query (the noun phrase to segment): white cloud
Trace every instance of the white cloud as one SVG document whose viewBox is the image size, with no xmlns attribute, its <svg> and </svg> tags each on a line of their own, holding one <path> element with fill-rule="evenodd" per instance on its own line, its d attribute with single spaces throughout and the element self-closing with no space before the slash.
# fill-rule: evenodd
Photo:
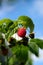
<svg viewBox="0 0 43 65">
<path fill-rule="evenodd" d="M 13 10 L 14 8 L 14 6 L 9 6 L 2 8 L 5 10 L 3 11 L 9 12 Z"/>
<path fill-rule="evenodd" d="M 30 5 L 32 6 L 27 10 L 32 13 L 29 14 L 34 14 L 32 15 L 37 14 L 38 14 L 43 16 L 43 0 L 37 0 L 33 2 L 34 3 Z"/>
<path fill-rule="evenodd" d="M 5 16 L 8 12 L 10 12 L 14 9 L 16 8 L 13 6 L 5 6 L 1 8 L 0 11 L 0 18 Z"/>
<path fill-rule="evenodd" d="M 38 1 L 35 1 L 34 6 L 35 10 L 39 13 L 43 15 L 43 0 L 41 1 L 42 0 Z"/>
</svg>

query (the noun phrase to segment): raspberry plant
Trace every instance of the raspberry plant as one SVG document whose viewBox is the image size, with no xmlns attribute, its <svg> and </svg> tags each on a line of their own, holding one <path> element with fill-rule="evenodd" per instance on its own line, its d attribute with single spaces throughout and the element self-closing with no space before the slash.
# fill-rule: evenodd
<svg viewBox="0 0 43 65">
<path fill-rule="evenodd" d="M 0 20 L 0 64 L 3 65 L 32 65 L 32 60 L 31 55 L 32 53 L 36 55 L 38 58 L 39 56 L 39 48 L 43 49 L 43 40 L 36 38 L 35 39 L 35 34 L 33 33 L 34 31 L 34 24 L 31 18 L 27 16 L 22 16 L 18 17 L 18 19 L 13 21 L 13 20 L 8 19 L 4 19 Z M 20 29 L 19 35 L 23 34 L 22 35 L 22 36 L 20 40 L 18 39 L 17 41 L 16 38 L 13 38 L 12 35 L 16 33 L 17 33 L 18 29 L 21 28 L 23 28 L 21 27 L 25 28 L 26 31 L 28 31 L 28 35 L 27 32 L 23 32 L 24 30 L 21 31 Z M 28 36 L 26 36 L 22 33 L 24 33 Z M 28 30 L 29 27 L 29 32 Z"/>
</svg>

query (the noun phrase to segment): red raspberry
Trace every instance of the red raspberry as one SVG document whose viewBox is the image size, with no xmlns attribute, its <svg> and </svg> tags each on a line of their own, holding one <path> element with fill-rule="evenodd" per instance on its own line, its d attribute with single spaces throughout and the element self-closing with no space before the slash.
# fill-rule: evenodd
<svg viewBox="0 0 43 65">
<path fill-rule="evenodd" d="M 26 33 L 26 29 L 22 27 L 23 28 L 19 28 L 17 34 L 19 35 L 17 36 L 24 37 L 25 37 Z"/>
</svg>

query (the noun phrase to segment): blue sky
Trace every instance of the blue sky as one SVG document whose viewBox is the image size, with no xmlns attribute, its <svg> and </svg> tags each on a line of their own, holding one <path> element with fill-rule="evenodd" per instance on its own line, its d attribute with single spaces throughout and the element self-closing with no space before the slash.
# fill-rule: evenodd
<svg viewBox="0 0 43 65">
<path fill-rule="evenodd" d="M 11 5 L 12 4 L 8 5 L 6 1 L 4 1 L 1 8 L 0 9 L 0 19 L 5 18 L 9 18 L 13 20 L 18 18 L 18 16 L 25 15 L 26 15 L 32 18 L 33 21 L 35 25 L 35 27 L 34 31 L 36 35 L 36 37 L 37 37 L 41 38 L 39 37 L 43 38 L 43 0 L 22 0 L 16 3 L 14 3 Z"/>
<path fill-rule="evenodd" d="M 11 4 L 7 4 L 7 0 L 3 0 L 2 6 L 0 8 L 0 19 L 6 18 L 10 18 L 10 19 L 14 20 L 18 18 L 18 16 L 25 15 L 30 17 L 33 21 L 35 25 L 35 30 L 34 28 L 35 36 L 35 37 L 40 38 L 42 38 L 43 40 L 43 0 L 20 0 L 16 3 L 13 2 L 13 4 L 9 3 Z M 36 57 L 35 58 L 37 61 L 34 61 L 34 65 L 43 65 L 43 61 L 42 61 L 41 57 L 37 60 Z M 41 52 L 43 57 L 43 52 L 42 53 L 43 50 L 41 51 L 40 52 L 41 55 Z M 40 61 L 40 59 L 41 59 L 41 60 Z"/>
</svg>

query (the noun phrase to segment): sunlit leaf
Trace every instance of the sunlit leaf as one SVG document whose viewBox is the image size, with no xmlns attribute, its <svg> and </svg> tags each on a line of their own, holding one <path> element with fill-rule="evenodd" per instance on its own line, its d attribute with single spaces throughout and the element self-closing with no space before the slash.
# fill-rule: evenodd
<svg viewBox="0 0 43 65">
<path fill-rule="evenodd" d="M 18 21 L 13 21 L 13 23 L 9 28 L 9 30 L 11 30 L 15 28 L 17 25 L 18 27 Z"/>
<path fill-rule="evenodd" d="M 1 20 L 0 21 L 0 25 L 3 33 L 4 29 L 5 31 L 6 32 L 13 23 L 13 21 L 9 19 L 3 19 Z"/>
<path fill-rule="evenodd" d="M 1 20 L 0 21 L 0 25 L 2 25 L 4 23 L 8 24 L 7 25 L 12 22 L 14 21 L 11 20 L 6 18 Z"/>
<path fill-rule="evenodd" d="M 9 30 L 8 31 L 6 34 L 6 38 L 9 39 L 12 35 L 16 33 L 18 29 L 18 27 L 13 28 L 15 29 Z"/>
<path fill-rule="evenodd" d="M 30 17 L 26 16 L 21 16 L 17 19 L 19 20 L 18 23 L 23 25 L 23 26 L 27 28 L 28 26 L 30 28 L 30 32 L 33 32 L 34 28 L 34 26 L 33 22 Z"/>
</svg>

